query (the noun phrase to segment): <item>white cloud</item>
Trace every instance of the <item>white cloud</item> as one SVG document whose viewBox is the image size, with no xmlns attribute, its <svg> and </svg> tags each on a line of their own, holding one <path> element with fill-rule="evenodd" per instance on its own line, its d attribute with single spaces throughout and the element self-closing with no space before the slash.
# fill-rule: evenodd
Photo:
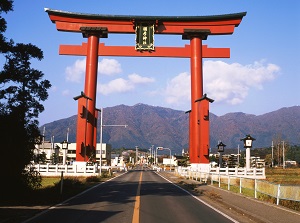
<svg viewBox="0 0 300 223">
<path fill-rule="evenodd" d="M 165 91 L 166 98 L 165 99 L 168 104 L 171 104 L 180 105 L 184 103 L 191 98 L 190 89 L 191 84 L 190 83 L 190 76 L 188 73 L 184 72 L 185 73 L 181 73 L 177 76 L 170 80 L 167 84 Z"/>
<path fill-rule="evenodd" d="M 99 61 L 98 68 L 98 72 L 103 74 L 108 75 L 118 74 L 122 72 L 121 65 L 117 60 L 113 59 L 102 59 L 100 63 Z"/>
<path fill-rule="evenodd" d="M 276 76 L 280 69 L 277 65 L 271 64 L 267 64 L 263 61 L 255 62 L 252 64 L 243 66 L 243 65 L 236 63 L 229 64 L 221 61 L 205 61 L 203 69 L 204 77 L 204 93 L 207 93 L 209 98 L 213 98 L 217 103 L 222 101 L 233 105 L 242 103 L 247 96 L 250 88 L 263 89 L 263 84 L 276 78 Z M 166 103 L 178 105 L 185 103 L 190 100 L 190 76 L 186 73 L 182 73 L 170 80 L 167 84 L 165 92 L 166 98 L 165 97 Z"/>
<path fill-rule="evenodd" d="M 153 78 L 143 77 L 139 75 L 134 73 L 135 74 L 132 74 L 128 75 L 128 78 L 131 83 L 136 84 L 144 84 L 151 83 L 155 81 Z"/>
<path fill-rule="evenodd" d="M 66 81 L 71 82 L 73 82 L 80 83 L 83 78 L 85 71 L 86 65 L 86 61 L 85 59 L 79 60 L 81 59 L 77 60 L 76 60 L 74 64 L 72 66 L 68 66 L 65 70 L 66 76 Z"/>
<path fill-rule="evenodd" d="M 275 79 L 276 75 L 280 69 L 277 65 L 271 64 L 265 64 L 264 61 L 255 62 L 251 64 L 243 66 L 243 65 L 236 63 L 230 64 L 220 61 L 205 61 L 204 66 L 204 85 L 205 91 L 208 95 L 216 101 L 224 101 L 230 104 L 239 104 L 243 102 L 251 88 L 263 89 L 263 84 L 267 82 Z"/>
<path fill-rule="evenodd" d="M 118 79 L 113 80 L 106 84 L 99 84 L 98 86 L 98 90 L 101 94 L 106 95 L 114 93 L 118 93 L 130 91 L 130 90 L 134 89 L 134 85 L 127 80 L 126 80 L 122 78 L 118 78 Z"/>
<path fill-rule="evenodd" d="M 155 81 L 153 78 L 143 77 L 137 74 L 130 74 L 132 75 L 128 75 L 128 79 L 118 78 L 113 80 L 106 84 L 98 84 L 98 90 L 101 94 L 106 95 L 114 93 L 122 93 L 126 92 L 131 91 L 136 88 L 137 85 L 150 83 Z"/>
<path fill-rule="evenodd" d="M 71 94 L 69 90 L 64 90 L 63 92 L 62 90 L 62 95 L 65 96 L 70 96 Z"/>
<path fill-rule="evenodd" d="M 80 83 L 84 78 L 86 67 L 86 59 L 77 59 L 73 65 L 66 67 L 65 71 L 66 75 L 66 81 L 71 82 Z M 119 62 L 117 60 L 113 59 L 102 59 L 98 64 L 98 73 L 109 75 L 117 74 L 122 72 L 121 66 Z"/>
</svg>

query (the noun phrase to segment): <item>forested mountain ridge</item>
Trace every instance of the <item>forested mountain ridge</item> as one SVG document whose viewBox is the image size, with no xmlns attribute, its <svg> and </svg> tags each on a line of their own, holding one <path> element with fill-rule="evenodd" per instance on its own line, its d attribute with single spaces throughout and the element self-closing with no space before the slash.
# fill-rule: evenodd
<svg viewBox="0 0 300 223">
<path fill-rule="evenodd" d="M 181 152 L 182 148 L 188 148 L 188 115 L 183 111 L 176 110 L 155 106 L 151 106 L 144 104 L 137 104 L 132 106 L 122 105 L 104 108 L 103 117 L 103 125 L 108 125 L 103 127 L 103 142 L 111 144 L 113 148 L 135 148 L 135 146 L 146 149 L 151 147 L 151 145 L 170 148 L 177 154 Z M 256 139 L 254 143 L 254 148 L 267 147 L 271 146 L 272 141 L 283 140 L 292 145 L 300 145 L 300 106 L 294 106 L 292 107 L 284 108 L 258 116 L 239 112 L 229 113 L 222 116 L 216 116 L 210 112 L 210 147 L 215 148 L 219 140 L 226 144 L 226 148 L 237 148 L 238 144 L 243 147 L 241 140 L 246 134 L 250 134 Z M 55 121 L 41 126 L 41 130 L 45 129 L 45 139 L 49 141 L 51 136 L 55 136 L 55 142 L 59 142 L 66 139 L 67 130 L 69 127 L 69 142 L 75 142 L 76 136 L 76 125 L 77 117 L 75 115 L 68 118 Z M 129 125 L 127 128 L 122 127 L 110 126 L 109 125 Z M 99 129 L 98 127 L 97 140 L 99 142 Z"/>
</svg>

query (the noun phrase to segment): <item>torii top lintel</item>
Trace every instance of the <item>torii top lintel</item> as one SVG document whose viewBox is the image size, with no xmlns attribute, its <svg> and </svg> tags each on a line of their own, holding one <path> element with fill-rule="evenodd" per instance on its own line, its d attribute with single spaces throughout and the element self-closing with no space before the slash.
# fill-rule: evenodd
<svg viewBox="0 0 300 223">
<path fill-rule="evenodd" d="M 112 15 L 92 14 L 76 13 L 57 10 L 52 10 L 46 7 L 45 10 L 48 14 L 52 22 L 56 24 L 56 27 L 59 31 L 76 32 L 82 33 L 81 27 L 103 27 L 107 28 L 107 33 L 135 33 L 135 22 L 155 22 L 155 34 L 165 34 L 184 35 L 186 30 L 208 30 L 210 31 L 209 35 L 220 35 L 231 34 L 234 32 L 234 28 L 238 26 L 243 18 L 246 14 L 246 12 L 219 15 L 205 16 L 152 16 Z"/>
</svg>

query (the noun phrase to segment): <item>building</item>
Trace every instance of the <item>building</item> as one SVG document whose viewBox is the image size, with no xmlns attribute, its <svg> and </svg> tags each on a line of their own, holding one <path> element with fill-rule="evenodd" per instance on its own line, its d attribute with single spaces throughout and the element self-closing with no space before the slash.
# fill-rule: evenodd
<svg viewBox="0 0 300 223">
<path fill-rule="evenodd" d="M 42 160 L 42 162 L 51 163 L 55 164 L 58 163 L 64 163 L 64 160 L 67 164 L 71 164 L 71 163 L 76 160 L 76 143 L 70 143 L 69 142 L 67 151 L 63 150 L 62 148 L 62 144 L 60 143 L 54 143 L 47 141 L 46 141 L 41 144 L 36 144 L 35 147 L 34 153 L 35 157 L 43 157 L 43 159 L 36 159 L 38 160 Z M 111 145 L 109 144 L 102 143 L 102 165 L 111 165 Z M 100 143 L 97 143 L 96 148 L 96 162 L 100 163 Z"/>
<path fill-rule="evenodd" d="M 61 153 L 61 158 L 62 156 L 62 152 L 60 148 L 60 146 L 58 146 L 58 143 L 53 143 L 49 141 L 44 141 L 40 144 L 36 144 L 35 147 L 34 154 L 35 158 L 35 162 L 37 160 L 41 160 L 44 162 L 48 162 L 52 161 L 57 157 L 59 156 L 59 153 Z M 41 158 L 42 157 L 44 158 Z"/>
</svg>

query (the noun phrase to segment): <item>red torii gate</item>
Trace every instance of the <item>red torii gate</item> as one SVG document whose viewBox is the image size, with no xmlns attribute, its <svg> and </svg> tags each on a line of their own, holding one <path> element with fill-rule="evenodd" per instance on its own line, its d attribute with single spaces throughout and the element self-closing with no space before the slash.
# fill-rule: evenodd
<svg viewBox="0 0 300 223">
<path fill-rule="evenodd" d="M 48 9 L 44 9 L 48 14 L 52 22 L 55 23 L 58 31 L 62 31 L 82 33 L 84 37 L 88 39 L 87 43 L 82 43 L 82 45 L 60 45 L 59 55 L 75 55 L 86 56 L 86 69 L 84 93 L 84 97 L 79 97 L 78 101 L 76 161 L 86 161 L 86 157 L 96 146 L 96 121 L 99 113 L 95 110 L 96 100 L 96 90 L 97 76 L 98 56 L 118 56 L 141 57 L 169 57 L 190 58 L 191 62 L 191 110 L 189 113 L 190 124 L 189 131 L 189 146 L 190 162 L 193 164 L 202 164 L 207 165 L 209 161 L 209 103 L 214 101 L 203 94 L 203 81 L 202 58 L 230 58 L 230 48 L 209 48 L 201 42 L 206 39 L 208 35 L 228 35 L 234 33 L 234 28 L 238 26 L 247 12 L 230 14 L 209 16 L 132 16 L 107 15 L 74 13 Z M 130 34 L 135 33 L 138 37 L 139 27 L 141 31 L 142 39 L 134 46 L 106 46 L 102 43 L 98 43 L 100 38 L 107 38 L 108 33 L 117 33 Z M 182 39 L 190 39 L 190 44 L 183 47 L 155 47 L 150 40 L 155 34 L 163 34 L 182 35 Z M 153 36 L 148 35 L 153 31 Z"/>
</svg>

